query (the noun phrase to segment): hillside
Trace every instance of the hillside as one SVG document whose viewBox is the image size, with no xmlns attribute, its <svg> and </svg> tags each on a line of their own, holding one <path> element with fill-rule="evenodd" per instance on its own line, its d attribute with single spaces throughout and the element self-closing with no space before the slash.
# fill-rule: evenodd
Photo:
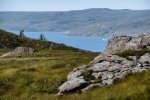
<svg viewBox="0 0 150 100">
<path fill-rule="evenodd" d="M 71 47 L 66 46 L 62 44 L 58 44 L 53 42 L 37 40 L 29 38 L 21 37 L 9 32 L 3 31 L 5 30 L 0 30 L 0 56 L 7 53 L 8 52 L 18 52 L 18 49 L 25 49 L 29 46 L 36 49 L 35 53 L 31 50 L 32 54 L 30 55 L 14 55 L 2 57 L 0 57 L 0 99 L 3 100 L 19 100 L 17 99 L 25 100 L 30 99 L 43 100 L 47 98 L 40 99 L 41 95 L 42 97 L 46 95 L 52 96 L 50 100 L 53 100 L 53 98 L 56 98 L 55 95 L 58 91 L 58 89 L 57 89 L 60 84 L 66 80 L 66 75 L 74 68 L 81 65 L 86 64 L 95 57 L 99 53 L 95 53 L 81 50 Z M 17 46 L 22 46 L 20 47 Z"/>
<path fill-rule="evenodd" d="M 80 52 L 69 50 L 44 50 L 44 49 L 37 52 L 35 52 L 30 56 L 13 56 L 5 58 L 0 58 L 0 99 L 3 100 L 14 100 L 29 100 L 33 99 L 38 100 L 44 100 L 49 98 L 45 97 L 46 95 L 50 96 L 50 100 L 56 100 L 52 98 L 56 98 L 55 95 L 58 91 L 58 89 L 57 89 L 60 84 L 66 80 L 66 75 L 74 68 L 78 66 L 80 66 L 87 63 L 94 58 L 97 54 L 98 53 L 86 52 Z M 0 49 L 0 54 L 4 54 L 6 52 L 5 49 Z"/>
<path fill-rule="evenodd" d="M 94 35 L 95 36 L 104 36 L 108 38 L 109 37 L 120 35 L 125 35 L 136 36 L 142 33 L 150 33 L 150 17 L 144 18 L 132 19 L 132 21 L 127 19 L 121 20 L 107 21 L 94 23 L 94 24 L 87 25 L 82 27 L 71 30 L 66 33 L 69 35 L 77 35 L 90 36 Z"/>
<path fill-rule="evenodd" d="M 35 49 L 36 50 L 48 49 L 55 50 L 73 50 L 78 51 L 79 49 L 64 45 L 65 44 L 60 44 L 48 41 L 38 40 L 25 37 L 22 37 L 12 33 L 4 31 L 5 30 L 0 30 L 0 49 L 13 49 L 20 46 L 31 47 Z"/>
<path fill-rule="evenodd" d="M 66 32 L 70 35 L 102 35 L 118 33 L 133 33 L 131 34 L 137 33 L 150 32 L 149 27 L 150 23 L 149 18 L 150 20 L 150 10 L 130 10 L 126 9 L 122 10 L 116 10 L 108 9 L 104 8 L 104 9 L 99 8 L 97 9 L 91 9 L 72 11 L 51 12 L 0 12 L 0 28 L 10 30 L 19 30 L 23 29 L 27 31 L 52 31 L 59 32 L 61 31 Z"/>
<path fill-rule="evenodd" d="M 32 56 L 26 57 L 27 56 L 19 57 L 14 57 L 0 58 L 0 99 L 5 100 L 11 100 L 13 97 L 13 100 L 33 100 L 31 99 L 40 100 L 48 100 L 46 99 L 53 100 L 150 100 L 150 77 L 149 62 L 150 54 L 149 48 L 150 40 L 150 36 L 146 35 L 143 35 L 138 37 L 122 36 L 116 37 L 110 40 L 108 46 L 105 51 L 101 54 L 83 51 L 83 52 L 74 51 L 70 50 L 57 50 L 43 49 L 38 52 L 34 52 Z M 64 94 L 60 96 L 56 96 L 59 90 L 58 89 L 63 83 L 74 80 L 74 78 L 85 79 L 87 83 L 82 86 L 90 86 L 89 88 L 83 89 L 86 91 L 82 94 L 81 91 L 69 91 L 68 90 L 69 94 Z M 116 76 L 122 78 L 114 80 L 112 85 L 111 83 L 113 79 L 117 78 Z M 97 83 L 102 83 L 107 83 L 102 87 Z M 6 51 L 6 49 L 1 49 L 0 54 Z M 103 77 L 96 77 L 99 79 L 95 79 L 94 77 L 100 75 Z M 91 86 L 90 83 L 95 84 L 93 88 Z M 94 71 L 87 70 L 91 68 Z M 82 67 L 78 67 L 78 66 L 86 65 Z M 131 73 L 132 71 L 136 71 L 135 73 Z M 70 82 L 66 87 L 70 86 Z M 74 85 L 79 86 L 75 82 Z M 82 74 L 77 72 L 82 71 Z M 83 75 L 85 77 L 79 77 Z M 78 83 L 83 81 L 77 81 Z M 76 90 L 83 88 L 81 87 Z M 69 71 L 71 73 L 68 75 Z M 86 89 L 89 89 L 88 92 Z"/>
</svg>

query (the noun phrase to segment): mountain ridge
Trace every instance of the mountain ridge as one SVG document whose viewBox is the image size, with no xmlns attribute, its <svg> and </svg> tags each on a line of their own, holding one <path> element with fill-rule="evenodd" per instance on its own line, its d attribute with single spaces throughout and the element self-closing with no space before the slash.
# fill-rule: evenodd
<svg viewBox="0 0 150 100">
<path fill-rule="evenodd" d="M 23 29 L 27 31 L 55 31 L 66 32 L 66 31 L 70 32 L 69 35 L 97 35 L 92 33 L 93 30 L 92 27 L 90 27 L 91 29 L 87 31 L 83 31 L 83 32 L 80 30 L 85 30 L 89 28 L 87 26 L 91 25 L 92 26 L 93 24 L 100 23 L 104 24 L 109 22 L 109 25 L 113 27 L 116 24 L 111 24 L 111 22 L 116 21 L 123 23 L 124 21 L 124 25 L 130 24 L 130 23 L 134 25 L 130 27 L 130 29 L 127 28 L 127 30 L 131 30 L 129 29 L 135 30 L 135 28 L 133 26 L 137 24 L 132 23 L 132 20 L 135 20 L 140 18 L 143 23 L 145 22 L 145 20 L 149 22 L 150 14 L 150 10 L 130 10 L 126 9 L 122 10 L 114 10 L 106 8 L 94 8 L 92 9 L 80 10 L 70 11 L 66 11 L 40 12 L 0 12 L 0 19 L 1 23 L 0 24 L 0 28 L 8 30 L 19 30 Z M 144 28 L 146 27 L 146 25 L 143 25 L 141 30 L 144 32 L 148 30 Z M 104 34 L 106 33 L 104 32 L 100 33 L 98 35 Z M 111 30 L 110 28 L 106 28 L 107 31 Z M 97 28 L 95 30 L 97 33 Z M 139 24 L 141 23 L 137 21 Z M 87 32 L 89 33 L 91 34 L 87 34 Z M 112 33 L 107 33 L 110 34 Z"/>
</svg>

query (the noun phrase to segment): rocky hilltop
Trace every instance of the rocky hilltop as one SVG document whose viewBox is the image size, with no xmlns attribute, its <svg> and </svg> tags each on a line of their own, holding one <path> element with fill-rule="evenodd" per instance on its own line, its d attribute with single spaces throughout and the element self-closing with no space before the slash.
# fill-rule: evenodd
<svg viewBox="0 0 150 100">
<path fill-rule="evenodd" d="M 113 37 L 115 38 L 109 40 L 108 45 L 105 51 L 99 55 L 92 61 L 88 64 L 74 69 L 67 77 L 67 81 L 59 87 L 59 92 L 58 94 L 66 93 L 68 92 L 81 91 L 83 92 L 93 87 L 101 87 L 106 85 L 110 85 L 114 83 L 115 81 L 123 78 L 129 74 L 133 73 L 139 73 L 147 70 L 150 69 L 150 35 L 144 34 L 141 35 L 136 37 L 126 36 L 121 36 Z"/>
</svg>

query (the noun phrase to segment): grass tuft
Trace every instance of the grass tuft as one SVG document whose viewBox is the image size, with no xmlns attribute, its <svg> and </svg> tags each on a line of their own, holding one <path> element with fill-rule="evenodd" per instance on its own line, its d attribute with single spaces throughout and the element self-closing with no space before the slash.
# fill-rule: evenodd
<svg viewBox="0 0 150 100">
<path fill-rule="evenodd" d="M 145 54 L 146 53 L 150 53 L 149 49 L 147 48 L 142 47 L 138 50 L 135 50 L 131 49 L 125 50 L 121 52 L 116 53 L 115 55 L 117 55 L 121 57 L 125 57 L 126 58 L 130 56 L 136 56 L 138 58 Z"/>
</svg>

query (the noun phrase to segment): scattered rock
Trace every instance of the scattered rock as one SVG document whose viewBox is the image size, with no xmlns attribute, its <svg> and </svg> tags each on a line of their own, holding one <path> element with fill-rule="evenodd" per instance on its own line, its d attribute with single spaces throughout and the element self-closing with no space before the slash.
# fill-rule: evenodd
<svg viewBox="0 0 150 100">
<path fill-rule="evenodd" d="M 34 51 L 34 49 L 30 47 L 17 47 L 15 50 L 2 55 L 1 57 L 0 55 L 0 58 L 11 56 L 18 55 L 18 54 L 25 55 L 29 55 L 33 53 Z"/>
<path fill-rule="evenodd" d="M 32 54 L 34 51 L 34 49 L 30 47 L 18 47 L 12 52 L 19 53 L 28 54 Z"/>
</svg>

